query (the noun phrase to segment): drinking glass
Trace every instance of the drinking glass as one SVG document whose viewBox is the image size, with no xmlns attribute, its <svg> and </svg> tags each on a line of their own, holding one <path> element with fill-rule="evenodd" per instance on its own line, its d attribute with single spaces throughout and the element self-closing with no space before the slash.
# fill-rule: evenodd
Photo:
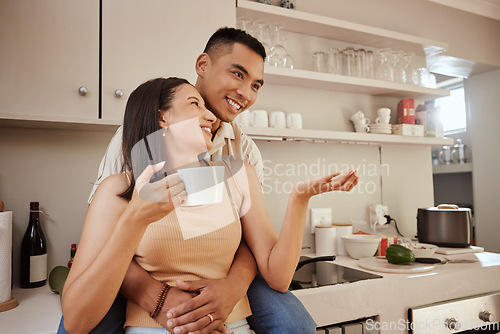
<svg viewBox="0 0 500 334">
<path fill-rule="evenodd" d="M 418 81 L 415 69 L 413 68 L 412 61 L 415 54 L 411 52 L 407 52 L 409 53 L 405 53 L 402 55 L 404 62 L 405 73 L 406 79 L 406 83 L 408 84 L 417 85 Z"/>
<path fill-rule="evenodd" d="M 365 65 L 366 67 L 365 61 L 366 63 L 365 57 L 366 59 L 365 50 L 363 49 L 357 49 L 359 50 L 355 50 L 355 59 L 356 71 L 356 75 L 359 77 L 365 77 Z"/>
<path fill-rule="evenodd" d="M 391 57 L 392 55 L 392 60 L 394 76 L 394 81 L 400 83 L 406 83 L 406 74 L 405 69 L 403 65 L 403 59 L 402 59 L 404 52 L 400 50 L 397 50 L 392 52 Z"/>
<path fill-rule="evenodd" d="M 364 76 L 367 78 L 374 79 L 375 77 L 374 64 L 374 60 L 373 51 L 369 50 L 365 52 L 365 72 Z"/>
<path fill-rule="evenodd" d="M 322 51 L 318 51 L 313 53 L 312 61 L 313 65 L 313 70 L 316 71 L 321 72 L 325 72 L 325 64 L 326 66 L 325 59 L 325 53 Z"/>
<path fill-rule="evenodd" d="M 343 56 L 342 54 L 343 62 L 342 60 L 343 70 L 342 74 L 349 76 L 355 76 L 355 69 L 356 71 L 355 64 L 354 56 L 355 50 L 351 47 L 346 47 L 342 52 Z"/>
<path fill-rule="evenodd" d="M 380 64 L 376 69 L 375 75 L 378 80 L 390 81 L 394 81 L 394 75 L 392 66 L 390 65 L 388 57 L 389 57 L 391 50 L 389 49 L 378 49 L 377 52 L 381 63 Z"/>
<path fill-rule="evenodd" d="M 327 68 L 327 72 L 335 74 L 342 74 L 341 62 L 340 53 L 338 49 L 334 48 L 330 48 L 327 52 L 326 57 Z"/>
<path fill-rule="evenodd" d="M 426 87 L 428 84 L 428 70 L 425 68 L 418 68 L 417 70 L 416 68 L 417 81 L 417 85 L 422 87 Z"/>
</svg>

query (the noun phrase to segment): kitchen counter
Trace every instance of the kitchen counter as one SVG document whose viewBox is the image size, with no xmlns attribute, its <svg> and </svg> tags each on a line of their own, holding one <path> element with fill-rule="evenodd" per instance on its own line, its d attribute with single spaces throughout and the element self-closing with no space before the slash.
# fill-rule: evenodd
<svg viewBox="0 0 500 334">
<path fill-rule="evenodd" d="M 62 313 L 61 308 L 59 295 L 50 291 L 48 284 L 42 287 L 29 289 L 22 289 L 16 286 L 12 290 L 12 297 L 15 297 L 19 303 L 17 307 L 8 311 L 0 312 L 0 333 L 5 334 L 32 333 L 33 334 L 56 334 Z"/>
<path fill-rule="evenodd" d="M 459 298 L 472 296 L 491 292 L 500 291 L 500 254 L 484 252 L 485 253 L 466 254 L 447 256 L 448 259 L 478 259 L 477 263 L 457 263 L 437 264 L 434 270 L 416 274 L 401 274 L 385 273 L 368 270 L 359 267 L 358 261 L 345 256 L 338 256 L 334 263 L 348 267 L 373 273 L 382 276 L 382 279 L 375 279 L 322 287 L 293 291 L 313 317 L 318 326 L 322 326 L 375 316 L 379 322 L 380 333 L 407 333 L 406 326 L 408 308 Z"/>
<path fill-rule="evenodd" d="M 368 317 L 377 316 L 381 333 L 407 333 L 406 329 L 398 327 L 406 323 L 408 308 L 458 298 L 472 296 L 500 290 L 500 254 L 484 253 L 448 256 L 448 258 L 477 258 L 478 263 L 456 263 L 440 264 L 432 271 L 416 274 L 396 274 L 382 273 L 363 269 L 358 266 L 357 261 L 346 256 L 338 256 L 334 263 L 356 269 L 368 271 L 384 277 L 382 278 L 309 289 L 297 290 L 293 292 L 302 302 L 319 326 L 323 326 Z M 58 295 L 52 293 L 47 285 L 39 288 L 31 289 L 14 288 L 11 295 L 19 301 L 19 306 L 11 310 L 0 313 L 0 326 L 2 334 L 33 333 L 56 333 L 61 314 L 60 300 Z"/>
</svg>

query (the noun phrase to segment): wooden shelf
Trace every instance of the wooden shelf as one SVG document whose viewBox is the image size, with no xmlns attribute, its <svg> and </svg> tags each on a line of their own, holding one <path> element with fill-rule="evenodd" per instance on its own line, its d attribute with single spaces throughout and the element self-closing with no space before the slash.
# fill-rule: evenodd
<svg viewBox="0 0 500 334">
<path fill-rule="evenodd" d="M 237 1 L 237 17 L 245 16 L 257 19 L 263 19 L 270 22 L 283 24 L 285 30 L 302 34 L 312 35 L 340 41 L 344 41 L 369 47 L 399 49 L 409 52 L 413 52 L 419 55 L 431 55 L 444 52 L 448 47 L 447 43 L 398 32 L 365 25 L 304 12 L 243 0 Z"/>
<path fill-rule="evenodd" d="M 473 172 L 472 166 L 472 163 L 465 163 L 461 164 L 455 163 L 454 164 L 444 165 L 433 165 L 433 174 L 440 174 L 461 173 Z"/>
<path fill-rule="evenodd" d="M 450 95 L 449 90 L 431 88 L 364 78 L 353 77 L 334 74 L 295 69 L 281 68 L 266 66 L 265 68 L 264 83 L 269 84 L 285 85 L 304 88 L 328 90 L 349 93 L 400 97 L 403 98 L 418 98 L 426 100 L 433 100 L 437 98 Z"/>
<path fill-rule="evenodd" d="M 453 139 L 449 138 L 443 138 L 421 137 L 364 133 L 319 130 L 297 129 L 283 129 L 271 128 L 249 127 L 242 127 L 242 130 L 254 140 L 283 141 L 304 141 L 314 143 L 341 143 L 364 144 L 374 144 L 372 145 L 387 144 L 431 145 L 453 145 Z"/>
<path fill-rule="evenodd" d="M 115 131 L 122 123 L 122 121 L 70 117 L 52 116 L 30 115 L 7 114 L 3 113 L 0 116 L 0 127 L 17 128 L 28 128 L 49 129 L 72 130 L 95 131 Z"/>
</svg>

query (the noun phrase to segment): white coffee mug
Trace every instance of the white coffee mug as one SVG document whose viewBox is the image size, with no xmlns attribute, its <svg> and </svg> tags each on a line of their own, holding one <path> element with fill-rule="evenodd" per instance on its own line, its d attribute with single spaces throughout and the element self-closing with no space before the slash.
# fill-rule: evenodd
<svg viewBox="0 0 500 334">
<path fill-rule="evenodd" d="M 369 127 L 367 125 L 361 124 L 355 124 L 354 127 L 355 127 L 355 131 L 357 132 L 364 133 L 369 132 Z"/>
<path fill-rule="evenodd" d="M 370 124 L 370 120 L 368 118 L 364 118 L 359 120 L 353 121 L 354 125 L 359 125 L 368 126 Z"/>
<path fill-rule="evenodd" d="M 377 115 L 380 116 L 389 116 L 390 118 L 391 110 L 388 108 L 381 108 L 377 109 Z"/>
<path fill-rule="evenodd" d="M 287 128 L 296 129 L 302 129 L 302 117 L 300 113 L 291 113 L 287 115 Z"/>
<path fill-rule="evenodd" d="M 389 124 L 390 118 L 390 116 L 380 116 L 374 121 L 378 124 Z"/>
<path fill-rule="evenodd" d="M 245 110 L 237 116 L 238 118 L 238 124 L 241 126 L 250 126 L 251 122 L 251 114 L 249 110 Z"/>
<path fill-rule="evenodd" d="M 273 128 L 286 128 L 286 117 L 284 112 L 280 111 L 271 111 L 269 115 L 269 126 Z"/>
<path fill-rule="evenodd" d="M 268 127 L 268 115 L 266 110 L 254 110 L 252 111 L 251 112 L 251 126 L 258 127 Z"/>
<path fill-rule="evenodd" d="M 366 119 L 364 113 L 360 111 L 355 112 L 350 118 L 350 120 L 354 123 L 362 121 L 364 119 Z"/>
<path fill-rule="evenodd" d="M 224 178 L 225 166 L 206 166 L 204 167 L 199 167 L 180 169 L 177 172 L 183 182 L 184 182 L 187 194 L 187 199 L 182 206 L 192 206 L 218 203 L 222 202 L 224 187 Z"/>
</svg>

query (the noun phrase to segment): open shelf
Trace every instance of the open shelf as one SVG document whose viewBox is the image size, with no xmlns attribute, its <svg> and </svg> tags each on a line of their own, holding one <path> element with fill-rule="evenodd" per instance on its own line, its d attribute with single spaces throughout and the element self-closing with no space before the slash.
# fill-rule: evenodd
<svg viewBox="0 0 500 334">
<path fill-rule="evenodd" d="M 453 139 L 449 138 L 417 137 L 409 136 L 377 134 L 320 130 L 298 129 L 284 129 L 256 127 L 242 127 L 243 132 L 250 136 L 253 140 L 292 141 L 303 141 L 315 143 L 347 143 L 372 144 L 376 145 L 381 144 L 402 144 L 425 145 L 453 145 Z"/>
<path fill-rule="evenodd" d="M 457 163 L 452 163 L 454 164 L 444 165 L 433 165 L 433 174 L 440 174 L 461 173 L 473 172 L 472 166 L 472 163 L 465 163 L 461 164 Z"/>
<path fill-rule="evenodd" d="M 304 88 L 328 90 L 349 93 L 390 96 L 405 98 L 417 98 L 430 100 L 449 95 L 449 91 L 445 89 L 437 89 L 385 81 L 326 73 L 296 69 L 278 68 L 266 65 L 264 79 L 265 83 L 298 87 Z"/>
<path fill-rule="evenodd" d="M 379 28 L 323 16 L 259 3 L 246 0 L 239 0 L 237 3 L 237 17 L 246 16 L 265 20 L 270 22 L 284 24 L 284 30 L 293 32 L 327 38 L 339 41 L 343 41 L 375 48 L 383 48 L 400 49 L 409 52 L 413 52 L 419 55 L 430 55 L 440 53 L 444 51 L 448 48 L 448 44 L 446 43 L 416 36 Z"/>
</svg>

